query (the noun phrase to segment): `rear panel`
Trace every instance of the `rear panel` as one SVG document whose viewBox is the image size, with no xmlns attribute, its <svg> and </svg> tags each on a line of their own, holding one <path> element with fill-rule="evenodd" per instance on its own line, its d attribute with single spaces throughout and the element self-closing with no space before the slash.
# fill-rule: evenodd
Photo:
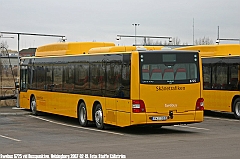
<svg viewBox="0 0 240 159">
<path fill-rule="evenodd" d="M 139 99 L 143 101 L 145 105 L 146 113 L 146 122 L 148 123 L 189 122 L 195 122 L 196 114 L 196 103 L 199 98 L 201 98 L 201 84 L 200 79 L 199 60 L 199 56 L 198 52 L 168 51 L 160 51 L 156 52 L 139 52 L 139 77 L 140 81 L 139 92 Z"/>
</svg>

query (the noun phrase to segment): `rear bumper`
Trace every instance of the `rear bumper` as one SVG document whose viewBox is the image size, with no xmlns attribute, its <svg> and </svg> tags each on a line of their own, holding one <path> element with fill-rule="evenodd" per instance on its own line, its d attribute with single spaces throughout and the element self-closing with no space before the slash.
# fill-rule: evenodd
<svg viewBox="0 0 240 159">
<path fill-rule="evenodd" d="M 170 125 L 183 124 L 198 123 L 203 121 L 204 112 L 202 111 L 190 111 L 186 112 L 178 113 L 173 113 L 172 119 L 170 116 L 169 118 L 169 114 L 151 113 L 135 113 L 131 114 L 131 125 L 146 125 L 153 124 L 162 125 Z M 165 120 L 154 120 L 153 117 L 167 117 L 167 119 Z"/>
</svg>

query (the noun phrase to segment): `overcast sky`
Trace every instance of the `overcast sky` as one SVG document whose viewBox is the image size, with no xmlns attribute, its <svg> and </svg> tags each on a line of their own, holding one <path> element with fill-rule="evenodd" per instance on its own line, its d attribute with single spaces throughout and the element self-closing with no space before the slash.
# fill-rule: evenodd
<svg viewBox="0 0 240 159">
<path fill-rule="evenodd" d="M 136 34 L 147 36 L 167 36 L 176 37 L 180 39 L 182 43 L 192 44 L 193 40 L 193 34 L 195 39 L 208 37 L 215 42 L 217 38 L 217 28 L 220 27 L 220 38 L 240 38 L 240 0 L 117 0 L 37 0 L 0 0 L 0 31 L 11 32 L 19 32 L 62 35 L 66 36 L 68 42 L 77 41 L 109 41 L 121 45 L 133 45 L 135 41 L 134 38 L 123 38 L 119 41 L 115 41 L 118 34 L 127 35 L 135 35 L 135 27 L 131 24 L 136 23 L 141 25 L 136 27 Z M 28 36 L 22 35 L 20 38 L 20 50 L 24 48 L 35 47 L 46 44 L 56 42 L 60 39 L 49 37 Z M 1 38 L 0 41 L 7 41 L 9 48 L 17 50 L 17 37 L 14 35 L 9 35 L 3 34 L 4 37 L 14 36 L 14 39 L 5 38 Z M 137 43 L 142 43 L 143 39 L 138 38 Z M 193 30 L 193 18 L 194 20 L 194 33 Z M 163 41 L 166 39 L 160 39 Z"/>
</svg>

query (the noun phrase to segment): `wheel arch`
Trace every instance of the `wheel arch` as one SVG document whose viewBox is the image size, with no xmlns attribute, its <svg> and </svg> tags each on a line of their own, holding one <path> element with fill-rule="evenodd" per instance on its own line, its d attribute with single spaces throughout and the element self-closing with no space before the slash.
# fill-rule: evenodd
<svg viewBox="0 0 240 159">
<path fill-rule="evenodd" d="M 96 107 L 99 103 L 100 105 L 102 104 L 98 101 L 96 101 L 93 103 L 92 110 L 92 121 L 96 122 L 95 121 L 95 114 L 94 116 Z"/>
<path fill-rule="evenodd" d="M 33 97 L 34 97 L 36 101 L 36 96 L 33 94 L 30 95 L 29 105 L 30 111 L 32 109 L 31 106 L 31 102 Z"/>
<path fill-rule="evenodd" d="M 234 103 L 236 99 L 240 98 L 240 95 L 235 95 L 232 100 L 231 107 L 232 112 L 234 112 L 233 108 L 234 110 Z"/>
<path fill-rule="evenodd" d="M 78 112 L 81 102 L 82 104 L 82 102 L 86 105 L 85 101 L 83 99 L 79 99 L 77 106 L 77 118 L 79 115 L 79 110 Z"/>
</svg>

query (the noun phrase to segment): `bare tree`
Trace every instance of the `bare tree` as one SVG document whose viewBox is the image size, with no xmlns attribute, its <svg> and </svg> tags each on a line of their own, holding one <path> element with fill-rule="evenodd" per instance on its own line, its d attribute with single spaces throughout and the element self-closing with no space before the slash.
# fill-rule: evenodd
<svg viewBox="0 0 240 159">
<path fill-rule="evenodd" d="M 0 59 L 0 75 L 2 78 L 2 72 L 3 68 L 2 61 Z"/>
<path fill-rule="evenodd" d="M 146 41 L 143 40 L 142 44 L 145 45 L 155 45 L 159 46 L 164 45 L 170 45 L 170 43 L 166 41 L 157 41 L 159 40 L 153 41 L 152 39 L 148 38 L 147 37 Z"/>
<path fill-rule="evenodd" d="M 172 37 L 172 42 L 167 41 L 169 40 L 160 41 L 162 40 L 158 41 L 158 40 L 154 42 L 154 41 L 149 38 L 146 39 L 146 42 L 143 40 L 142 44 L 145 45 L 143 44 L 148 45 L 159 45 L 157 46 L 166 45 L 181 45 L 181 41 L 178 37 L 174 37 L 173 39 Z M 182 44 L 184 45 L 188 45 L 188 43 L 186 42 L 184 43 Z"/>
<path fill-rule="evenodd" d="M 183 42 L 182 45 L 189 45 L 188 42 Z"/>
<path fill-rule="evenodd" d="M 3 41 L 0 43 L 0 47 L 3 49 L 4 48 L 8 49 L 9 45 L 8 47 L 7 41 Z"/>
<path fill-rule="evenodd" d="M 147 38 L 146 40 L 146 44 L 144 40 L 145 45 L 154 45 L 153 39 L 152 41 L 150 38 Z"/>
<path fill-rule="evenodd" d="M 195 41 L 195 45 L 209 45 L 214 44 L 212 39 L 211 39 L 208 37 L 203 36 L 205 37 L 201 38 L 200 38 L 196 40 Z"/>
<path fill-rule="evenodd" d="M 181 44 L 181 40 L 177 37 L 173 37 L 175 38 L 172 38 L 172 45 L 180 45 Z"/>
<path fill-rule="evenodd" d="M 0 52 L 1 55 L 6 55 L 7 54 L 6 50 L 7 50 L 9 46 L 8 47 L 7 41 L 2 41 L 0 44 L 1 51 Z"/>
</svg>

